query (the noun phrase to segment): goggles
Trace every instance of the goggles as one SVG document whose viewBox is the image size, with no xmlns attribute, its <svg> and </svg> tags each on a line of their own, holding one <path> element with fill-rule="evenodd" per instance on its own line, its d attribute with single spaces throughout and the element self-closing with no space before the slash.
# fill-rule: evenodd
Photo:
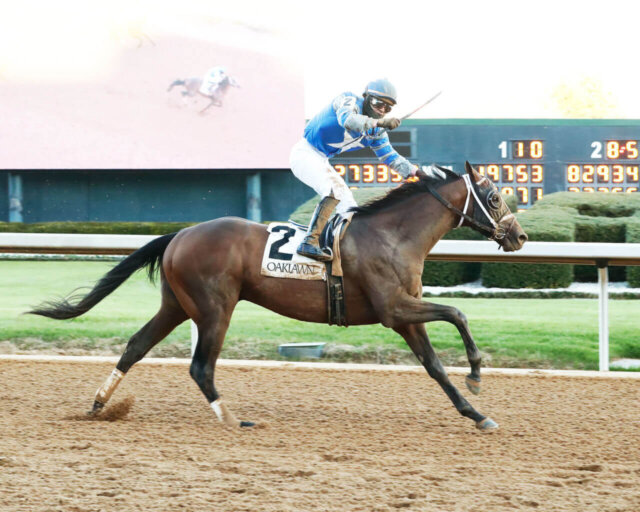
<svg viewBox="0 0 640 512">
<path fill-rule="evenodd" d="M 393 107 L 394 106 L 385 101 L 372 96 L 370 99 L 370 105 L 378 110 L 379 110 L 385 113 L 389 113 L 392 109 Z"/>
</svg>

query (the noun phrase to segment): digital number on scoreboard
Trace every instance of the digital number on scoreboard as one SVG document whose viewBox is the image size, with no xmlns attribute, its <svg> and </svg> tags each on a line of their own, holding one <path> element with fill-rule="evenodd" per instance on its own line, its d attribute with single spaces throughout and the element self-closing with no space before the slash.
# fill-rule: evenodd
<svg viewBox="0 0 640 512">
<path fill-rule="evenodd" d="M 339 175 L 343 177 L 348 184 L 352 186 L 362 185 L 366 186 L 377 185 L 387 186 L 397 184 L 403 181 L 403 176 L 391 169 L 387 165 L 381 164 L 363 164 L 354 163 L 350 164 L 334 164 L 334 168 Z"/>
<path fill-rule="evenodd" d="M 479 173 L 492 181 L 503 194 L 516 196 L 518 207 L 522 209 L 530 206 L 543 197 L 544 193 L 545 167 L 543 163 L 544 155 L 544 141 L 539 139 L 532 140 L 502 140 L 497 146 L 499 160 L 492 162 L 473 162 L 474 166 Z"/>
<path fill-rule="evenodd" d="M 607 140 L 605 141 L 592 141 L 589 148 L 590 152 L 590 161 L 570 162 L 565 165 L 565 177 L 567 190 L 574 192 L 601 192 L 624 193 L 637 192 L 639 185 L 639 173 L 640 165 L 638 161 L 640 154 L 638 140 Z"/>
<path fill-rule="evenodd" d="M 528 209 L 546 194 L 563 191 L 580 192 L 632 193 L 640 191 L 640 122 L 630 121 L 618 122 L 590 120 L 543 120 L 540 124 L 527 120 L 512 120 L 507 123 L 498 120 L 450 122 L 433 120 L 391 131 L 391 144 L 402 156 L 419 165 L 437 164 L 451 168 L 460 174 L 464 172 L 464 161 L 470 161 L 478 172 L 493 182 L 502 193 L 515 196 L 519 210 Z M 355 152 L 342 154 L 332 160 L 334 167 L 350 187 L 386 186 L 393 187 L 403 182 L 402 176 L 385 165 L 375 161 L 375 155 L 368 147 Z"/>
</svg>

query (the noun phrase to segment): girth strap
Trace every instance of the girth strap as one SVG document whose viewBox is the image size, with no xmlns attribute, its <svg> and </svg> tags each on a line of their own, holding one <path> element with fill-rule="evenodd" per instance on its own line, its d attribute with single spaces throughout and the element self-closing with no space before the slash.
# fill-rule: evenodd
<svg viewBox="0 0 640 512">
<path fill-rule="evenodd" d="M 334 325 L 343 326 L 347 327 L 343 276 L 332 275 L 332 261 L 326 262 L 327 272 L 327 303 L 328 325 Z"/>
</svg>

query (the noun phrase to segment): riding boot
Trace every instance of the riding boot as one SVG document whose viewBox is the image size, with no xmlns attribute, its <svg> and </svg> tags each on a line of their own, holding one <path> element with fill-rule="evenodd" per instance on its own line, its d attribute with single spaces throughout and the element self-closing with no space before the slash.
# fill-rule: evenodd
<svg viewBox="0 0 640 512">
<path fill-rule="evenodd" d="M 332 258 L 332 254 L 322 250 L 319 245 L 319 238 L 331 215 L 335 207 L 339 202 L 332 194 L 323 198 L 317 206 L 315 210 L 311 221 L 308 227 L 307 233 L 303 241 L 297 249 L 297 253 L 304 256 L 320 261 L 330 261 Z"/>
</svg>

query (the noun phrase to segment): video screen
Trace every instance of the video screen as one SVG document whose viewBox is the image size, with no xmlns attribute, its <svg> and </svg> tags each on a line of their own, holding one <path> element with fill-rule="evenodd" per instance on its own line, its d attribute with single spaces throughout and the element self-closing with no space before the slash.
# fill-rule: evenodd
<svg viewBox="0 0 640 512">
<path fill-rule="evenodd" d="M 305 121 L 303 74 L 288 33 L 266 10 L 262 13 L 214 9 L 212 3 L 186 0 L 179 5 L 160 2 L 110 2 L 102 3 L 71 1 L 6 3 L 0 7 L 0 43 L 3 49 L 0 61 L 0 169 L 197 169 L 288 168 L 289 149 L 302 135 Z"/>
</svg>

